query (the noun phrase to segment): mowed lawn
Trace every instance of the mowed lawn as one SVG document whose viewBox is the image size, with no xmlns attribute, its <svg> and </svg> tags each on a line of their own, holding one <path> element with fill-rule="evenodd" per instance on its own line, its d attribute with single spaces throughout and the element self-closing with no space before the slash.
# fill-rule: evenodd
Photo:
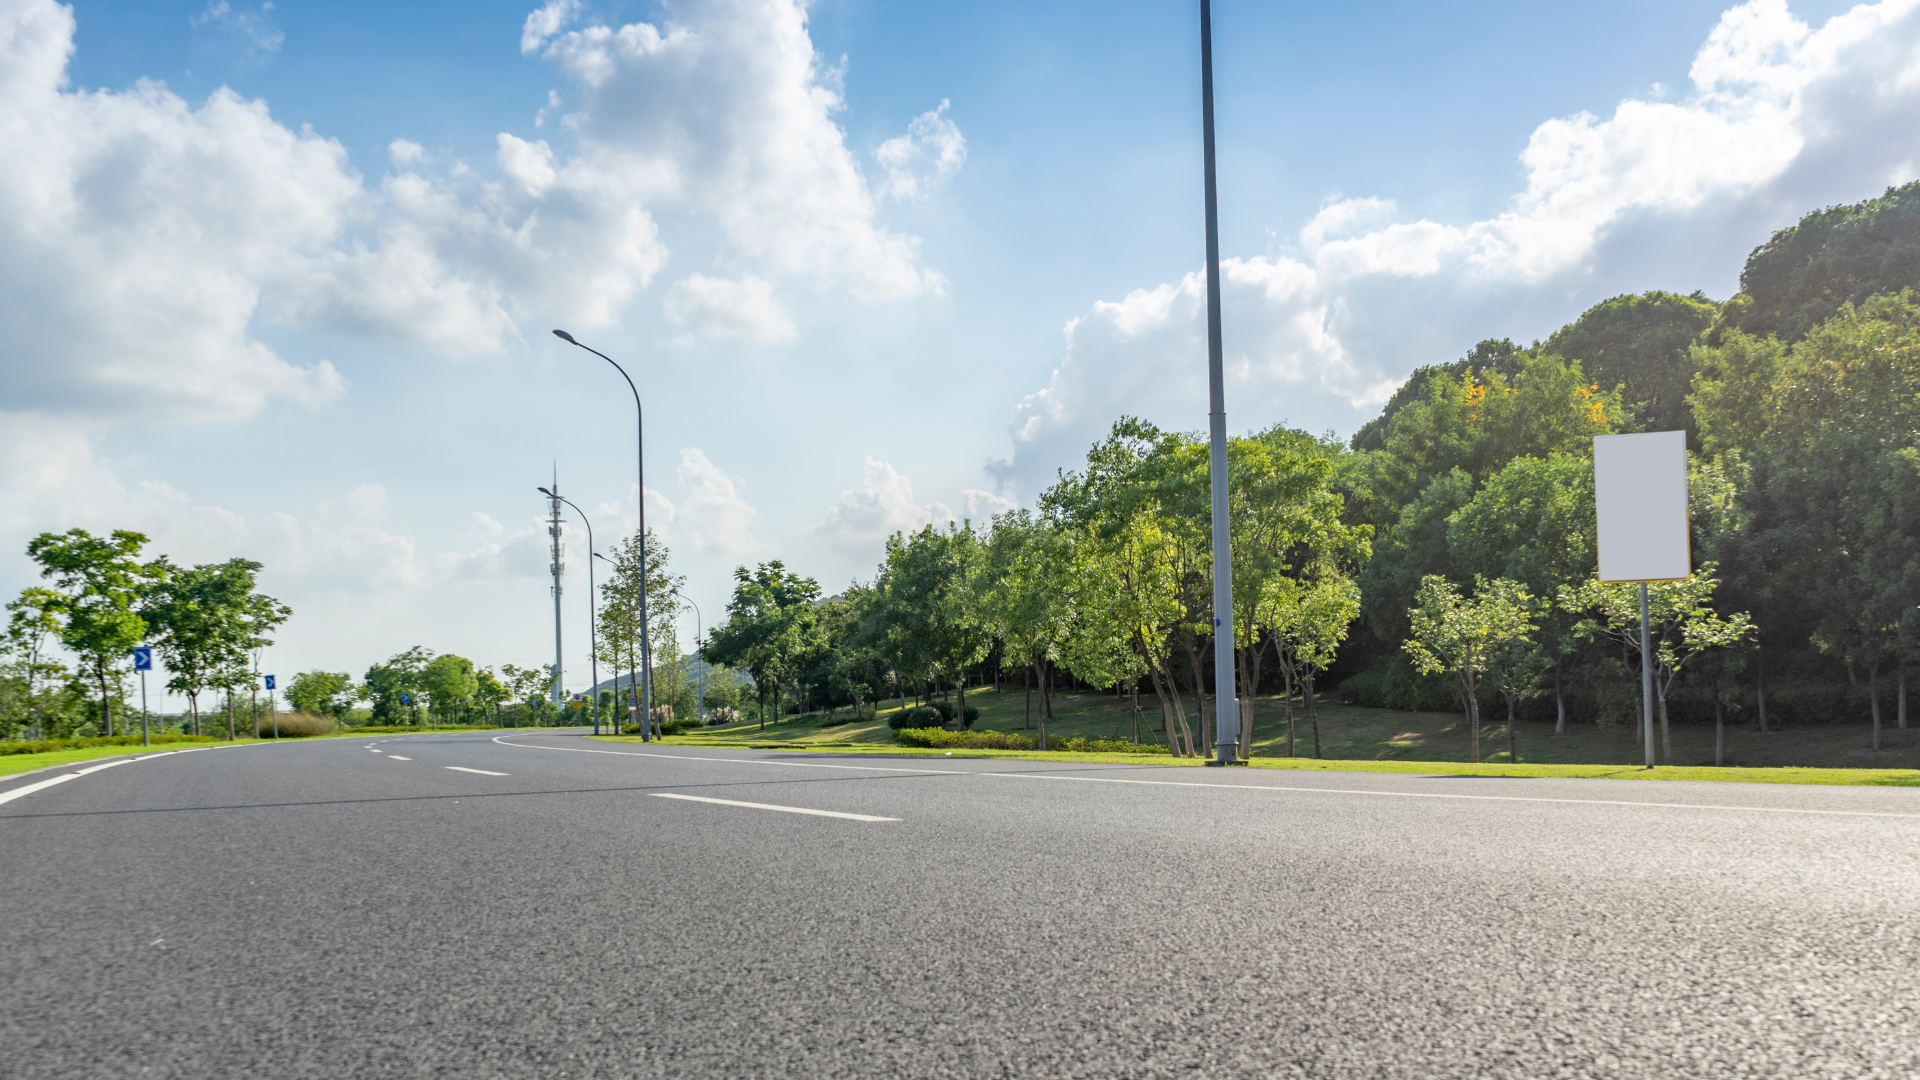
<svg viewBox="0 0 1920 1080">
<path fill-rule="evenodd" d="M 1295 698 L 1293 757 L 1352 761 L 1405 762 L 1467 762 L 1472 759 L 1466 718 L 1460 714 L 1400 711 L 1318 703 L 1319 753 L 1315 753 L 1313 727 L 1300 700 Z M 1882 729 L 1882 751 L 1872 752 L 1870 730 L 1865 724 L 1798 727 L 1762 734 L 1730 723 L 1726 732 L 1727 766 L 1877 769 L 1920 769 L 1920 730 Z M 855 722 L 829 725 L 825 710 L 764 725 L 749 723 L 702 729 L 670 740 L 688 745 L 820 744 L 891 745 L 894 740 L 884 721 L 900 707 L 896 698 Z M 1640 765 L 1645 755 L 1633 725 L 1570 724 L 1568 735 L 1555 736 L 1552 722 L 1520 721 L 1514 731 L 1520 762 L 1530 764 Z M 1051 737 L 1132 738 L 1131 700 L 1098 693 L 1064 693 L 1056 697 L 1046 733 Z M 1038 695 L 1029 707 L 1021 690 L 987 688 L 968 690 L 967 701 L 982 711 L 975 730 L 1037 732 Z M 1285 705 L 1276 695 L 1253 702 L 1255 758 L 1289 757 Z M 1673 765 L 1713 765 L 1713 726 L 1685 724 L 1673 726 Z M 1481 761 L 1509 763 L 1506 722 L 1497 715 L 1482 717 Z M 1145 694 L 1140 700 L 1141 742 L 1164 742 L 1156 700 Z M 1189 725 L 1195 725 L 1191 696 L 1185 700 Z M 843 707 L 831 719 L 845 721 L 853 714 Z"/>
</svg>

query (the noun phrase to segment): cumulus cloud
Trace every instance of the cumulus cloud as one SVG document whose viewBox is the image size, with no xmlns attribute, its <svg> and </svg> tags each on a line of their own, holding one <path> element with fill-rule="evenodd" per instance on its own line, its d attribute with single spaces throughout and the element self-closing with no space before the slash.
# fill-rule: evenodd
<svg viewBox="0 0 1920 1080">
<path fill-rule="evenodd" d="M 883 196 L 910 202 L 922 200 L 958 172 L 966 160 L 966 141 L 959 128 L 945 114 L 951 104 L 944 98 L 938 107 L 915 118 L 905 134 L 884 141 L 873 153 L 885 174 L 879 188 Z"/>
<path fill-rule="evenodd" d="M 800 0 L 692 0 L 672 7 L 673 21 L 578 28 L 579 3 L 554 0 L 527 16 L 520 42 L 576 84 L 578 109 L 564 117 L 572 150 L 502 132 L 488 178 L 402 137 L 387 146 L 387 173 L 369 182 L 337 141 L 275 121 L 266 103 L 220 89 L 198 105 L 149 80 L 122 91 L 73 92 L 67 83 L 76 30 L 73 9 L 51 0 L 0 0 L 0 222 L 0 316 L 10 327 L 8 408 L 110 417 L 139 412 L 178 420 L 246 416 L 273 400 L 321 403 L 346 386 L 330 363 L 291 364 L 261 339 L 263 326 L 278 325 L 415 343 L 453 356 L 497 353 L 522 341 L 521 322 L 534 314 L 601 327 L 619 319 L 670 259 L 658 214 L 719 226 L 725 274 L 691 274 L 676 284 L 666 309 L 703 336 L 790 342 L 799 326 L 776 295 L 788 287 L 882 302 L 941 291 L 945 279 L 920 263 L 916 241 L 877 224 L 874 198 L 833 116 L 843 107 L 837 71 L 816 61 Z M 279 48 L 268 5 L 250 13 L 216 0 L 194 18 L 202 31 L 244 33 L 255 51 Z"/>
<path fill-rule="evenodd" d="M 1863 198 L 1920 173 L 1920 1 L 1890 0 L 1856 7 L 1815 30 L 1793 17 L 1783 0 L 1753 0 L 1727 11 L 1700 49 L 1691 68 L 1692 93 L 1680 100 L 1624 100 L 1607 119 L 1586 112 L 1540 123 L 1519 155 L 1528 181 L 1499 215 L 1466 224 L 1395 220 L 1398 208 L 1385 198 L 1332 199 L 1297 233 L 1297 246 L 1273 256 L 1224 259 L 1221 268 L 1230 423 L 1239 428 L 1285 420 L 1315 429 L 1351 429 L 1382 402 L 1413 366 L 1457 357 L 1481 337 L 1540 336 L 1615 291 L 1730 283 L 1748 249 L 1814 206 Z M 1182 429 L 1200 429 L 1205 416 L 1204 274 L 1198 272 L 1092 306 L 1065 326 L 1065 355 L 1047 383 L 1015 406 L 1009 429 L 1014 454 L 987 467 L 1003 490 L 1029 490 L 1072 461 L 1120 415 L 1131 412 Z"/>
<path fill-rule="evenodd" d="M 974 489 L 966 489 L 962 491 L 963 505 L 963 515 L 965 519 L 977 525 L 985 524 L 998 514 L 1014 509 L 1016 505 L 1014 501 L 991 492 Z"/>
<path fill-rule="evenodd" d="M 789 342 L 797 336 L 797 328 L 774 297 L 769 283 L 761 279 L 749 277 L 736 282 L 695 274 L 673 285 L 663 302 L 668 316 L 676 323 L 692 327 L 702 337 L 766 343 Z"/>
<path fill-rule="evenodd" d="M 898 531 L 915 531 L 929 524 L 941 524 L 955 519 L 953 513 L 943 503 L 917 504 L 910 481 L 890 464 L 869 457 L 864 460 L 861 487 L 843 491 L 835 505 L 829 508 L 825 517 L 814 529 L 815 534 L 843 549 L 862 554 L 868 553 L 884 538 Z"/>
<path fill-rule="evenodd" d="M 716 552 L 731 557 L 744 558 L 765 553 L 770 547 L 752 534 L 751 527 L 760 514 L 739 492 L 740 481 L 722 471 L 698 448 L 684 448 L 681 453 L 675 477 L 682 500 L 675 511 L 676 532 L 697 550 Z"/>
<path fill-rule="evenodd" d="M 284 44 L 285 34 L 271 22 L 272 2 L 263 3 L 259 10 L 252 12 L 233 9 L 226 0 L 211 0 L 203 11 L 188 20 L 195 33 L 196 45 L 204 51 L 218 52 L 243 66 L 260 67 L 271 61 Z"/>
</svg>

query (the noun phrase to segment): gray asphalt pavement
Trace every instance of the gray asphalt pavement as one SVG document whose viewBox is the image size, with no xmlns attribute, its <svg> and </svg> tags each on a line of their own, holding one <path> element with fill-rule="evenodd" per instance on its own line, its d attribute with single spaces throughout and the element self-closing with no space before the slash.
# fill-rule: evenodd
<svg viewBox="0 0 1920 1080">
<path fill-rule="evenodd" d="M 0 804 L 0 1073 L 7 1077 L 1067 1077 L 1907 1077 L 1920 1075 L 1920 790 L 1412 776 L 706 750 L 597 743 L 574 734 L 455 734 L 242 747 L 150 758 L 73 779 Z"/>
</svg>

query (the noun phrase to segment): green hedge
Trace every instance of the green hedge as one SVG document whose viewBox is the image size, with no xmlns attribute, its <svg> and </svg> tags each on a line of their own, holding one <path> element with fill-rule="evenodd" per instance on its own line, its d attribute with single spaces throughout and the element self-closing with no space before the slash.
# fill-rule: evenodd
<svg viewBox="0 0 1920 1080">
<path fill-rule="evenodd" d="M 81 737 L 0 743 L 0 755 L 21 754 L 104 746 L 139 746 L 144 743 L 140 735 L 119 736 Z M 181 734 L 156 734 L 151 736 L 151 744 L 190 742 L 197 743 L 222 741 L 209 736 L 197 736 Z"/>
<path fill-rule="evenodd" d="M 902 729 L 895 734 L 896 741 L 905 746 L 940 749 L 988 749 L 1033 750 L 1041 748 L 1036 737 L 1015 733 L 984 731 L 949 731 L 942 728 L 927 727 Z M 1048 739 L 1045 749 L 1057 751 L 1095 753 L 1168 754 L 1167 747 L 1150 744 L 1136 744 L 1123 740 L 1106 740 L 1074 737 L 1063 739 Z"/>
</svg>

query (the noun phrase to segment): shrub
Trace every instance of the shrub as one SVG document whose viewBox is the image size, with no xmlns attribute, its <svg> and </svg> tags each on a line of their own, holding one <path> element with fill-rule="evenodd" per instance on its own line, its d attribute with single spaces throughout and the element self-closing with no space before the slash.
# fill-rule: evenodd
<svg viewBox="0 0 1920 1080">
<path fill-rule="evenodd" d="M 897 743 L 908 746 L 942 749 L 995 749 L 1034 750 L 1037 743 L 1034 738 L 1016 733 L 956 731 L 949 731 L 939 727 L 899 729 L 895 736 Z"/>
<path fill-rule="evenodd" d="M 283 738 L 301 738 L 334 733 L 338 727 L 332 718 L 305 712 L 278 714 L 278 735 Z M 275 731 L 274 717 L 266 716 L 259 721 L 256 731 L 256 737 L 273 738 Z"/>
<path fill-rule="evenodd" d="M 104 746 L 142 746 L 142 737 L 138 735 L 125 736 L 110 736 L 76 737 L 13 742 L 0 742 L 0 755 L 7 755 Z M 212 736 L 198 736 L 174 733 L 151 735 L 152 744 L 221 741 Z"/>
<path fill-rule="evenodd" d="M 897 743 L 908 746 L 939 749 L 988 749 L 1033 750 L 1040 749 L 1037 738 L 1017 733 L 982 731 L 948 731 L 941 727 L 900 729 L 895 736 Z M 1075 737 L 1063 739 L 1049 739 L 1045 749 L 1081 753 L 1168 754 L 1166 746 L 1150 744 L 1136 744 L 1123 740 L 1107 740 Z"/>
<path fill-rule="evenodd" d="M 741 716 L 737 709 L 729 707 L 711 709 L 707 721 L 707 726 L 720 726 L 738 722 Z"/>
<path fill-rule="evenodd" d="M 895 731 L 907 729 L 936 727 L 944 724 L 945 719 L 937 709 L 925 706 L 919 706 L 894 713 L 888 720 L 888 726 Z"/>
<path fill-rule="evenodd" d="M 1458 695 L 1449 676 L 1438 674 L 1421 676 L 1403 659 L 1395 657 L 1378 663 L 1340 683 L 1335 693 L 1336 699 L 1344 704 L 1403 710 L 1457 712 L 1460 706 Z"/>
</svg>

